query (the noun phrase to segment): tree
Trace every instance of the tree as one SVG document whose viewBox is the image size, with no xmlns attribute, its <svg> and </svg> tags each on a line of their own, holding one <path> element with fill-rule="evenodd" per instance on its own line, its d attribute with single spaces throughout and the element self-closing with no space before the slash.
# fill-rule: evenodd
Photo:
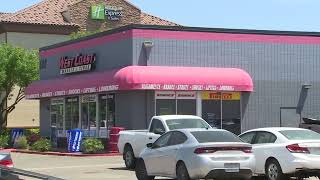
<svg viewBox="0 0 320 180">
<path fill-rule="evenodd" d="M 6 126 L 8 114 L 12 112 L 17 104 L 25 97 L 25 88 L 33 81 L 39 79 L 39 59 L 38 52 L 34 50 L 28 50 L 23 48 L 15 47 L 11 45 L 7 44 L 2 44 L 0 47 L 0 129 Z M 20 88 L 17 94 L 13 94 L 12 92 L 16 87 Z M 11 104 L 7 104 L 8 99 L 13 100 Z"/>
</svg>

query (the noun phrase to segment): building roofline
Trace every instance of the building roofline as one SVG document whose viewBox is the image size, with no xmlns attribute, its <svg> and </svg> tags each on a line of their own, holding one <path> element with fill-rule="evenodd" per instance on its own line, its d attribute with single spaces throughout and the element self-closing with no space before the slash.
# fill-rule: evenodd
<svg viewBox="0 0 320 180">
<path fill-rule="evenodd" d="M 150 25 L 132 24 L 130 25 L 129 25 L 102 32 L 77 39 L 64 42 L 45 47 L 41 48 L 40 47 L 40 51 L 46 50 L 63 46 L 75 43 L 92 39 L 125 31 L 135 29 L 158 30 L 176 31 L 197 32 L 206 32 L 219 33 L 242 34 L 247 34 L 266 35 L 270 35 L 293 36 L 307 36 L 320 37 L 320 32 L 295 31 L 288 31 L 268 30 L 264 30 L 242 29 L 237 29 L 215 28 L 197 27 L 175 26 L 168 26 Z"/>
</svg>

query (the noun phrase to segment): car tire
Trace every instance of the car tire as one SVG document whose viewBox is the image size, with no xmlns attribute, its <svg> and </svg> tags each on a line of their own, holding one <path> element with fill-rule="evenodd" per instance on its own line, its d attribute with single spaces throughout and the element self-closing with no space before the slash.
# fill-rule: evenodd
<svg viewBox="0 0 320 180">
<path fill-rule="evenodd" d="M 188 171 L 184 163 L 182 162 L 181 162 L 177 164 L 176 171 L 177 180 L 191 180 L 190 176 L 189 175 Z"/>
<path fill-rule="evenodd" d="M 134 153 L 132 147 L 130 145 L 126 145 L 124 150 L 123 157 L 125 164 L 126 168 L 130 169 L 134 169 L 135 167 L 136 159 L 134 155 Z"/>
<path fill-rule="evenodd" d="M 272 159 L 268 160 L 265 167 L 266 179 L 269 180 L 286 180 L 289 178 L 284 174 L 283 173 L 281 167 L 279 163 L 276 159 Z"/>
<path fill-rule="evenodd" d="M 136 165 L 135 170 L 136 176 L 138 180 L 154 180 L 155 177 L 153 176 L 148 176 L 147 170 L 146 169 L 145 164 L 143 159 L 139 159 L 136 161 Z"/>
</svg>

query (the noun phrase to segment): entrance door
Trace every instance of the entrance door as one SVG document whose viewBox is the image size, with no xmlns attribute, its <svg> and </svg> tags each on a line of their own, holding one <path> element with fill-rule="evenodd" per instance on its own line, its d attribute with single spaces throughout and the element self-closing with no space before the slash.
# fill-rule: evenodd
<svg viewBox="0 0 320 180">
<path fill-rule="evenodd" d="M 67 130 L 76 129 L 74 128 L 79 128 L 79 98 L 77 97 L 69 97 L 71 98 L 66 98 L 66 110 L 65 125 L 65 129 Z"/>
<path fill-rule="evenodd" d="M 101 94 L 103 95 L 99 95 L 99 124 L 99 137 L 108 137 L 109 132 L 110 128 L 115 126 L 115 94 Z"/>
<path fill-rule="evenodd" d="M 62 98 L 59 98 L 55 99 L 51 99 L 50 115 L 51 123 L 51 130 L 53 134 L 57 133 L 58 136 L 62 136 L 65 134 L 63 133 L 64 127 L 64 99 Z"/>
<path fill-rule="evenodd" d="M 96 136 L 96 129 L 97 131 L 96 124 L 96 95 L 83 95 L 82 97 L 81 106 L 82 110 L 81 111 L 81 129 L 84 130 L 84 136 L 88 136 L 92 137 Z"/>
</svg>

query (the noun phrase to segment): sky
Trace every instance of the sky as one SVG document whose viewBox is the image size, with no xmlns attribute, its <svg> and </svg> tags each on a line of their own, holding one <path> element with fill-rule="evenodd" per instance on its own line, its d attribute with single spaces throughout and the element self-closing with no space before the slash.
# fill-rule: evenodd
<svg viewBox="0 0 320 180">
<path fill-rule="evenodd" d="M 319 19 L 320 15 L 320 0 L 192 0 L 129 0 L 144 12 L 172 21 L 185 26 L 207 27 L 216 28 L 250 29 L 271 30 L 302 31 L 313 31 L 320 32 L 320 23 Z M 42 1 L 40 0 L 0 0 L 0 12 L 13 12 L 21 9 L 33 4 Z"/>
</svg>

